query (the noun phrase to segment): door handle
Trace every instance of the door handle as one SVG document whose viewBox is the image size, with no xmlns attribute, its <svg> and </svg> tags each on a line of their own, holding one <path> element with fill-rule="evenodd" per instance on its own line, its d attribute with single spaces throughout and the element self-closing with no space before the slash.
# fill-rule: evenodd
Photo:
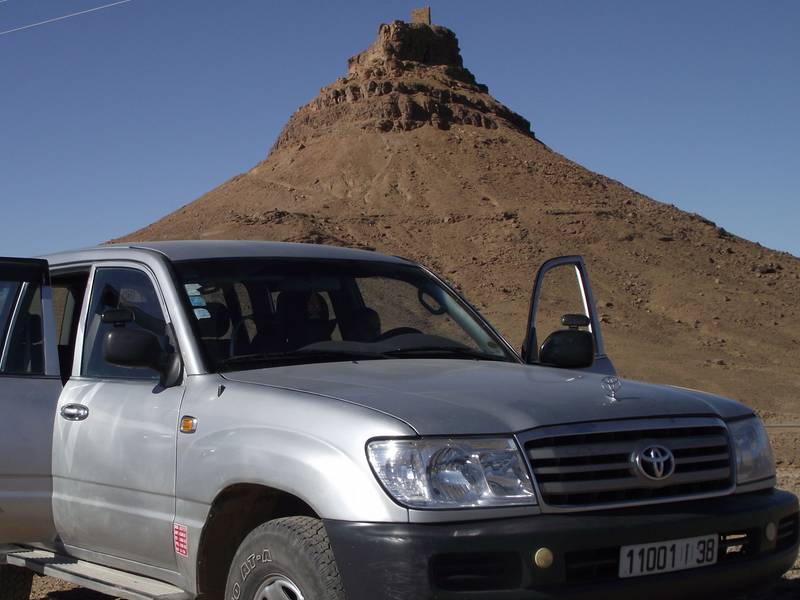
<svg viewBox="0 0 800 600">
<path fill-rule="evenodd" d="M 69 421 L 82 421 L 89 417 L 89 408 L 83 405 L 75 404 L 69 404 L 62 407 L 60 413 L 63 418 Z"/>
</svg>

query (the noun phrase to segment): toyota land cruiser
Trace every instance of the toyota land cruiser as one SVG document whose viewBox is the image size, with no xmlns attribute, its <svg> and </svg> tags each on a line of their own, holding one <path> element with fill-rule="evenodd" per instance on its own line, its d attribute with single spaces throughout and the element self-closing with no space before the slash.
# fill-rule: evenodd
<svg viewBox="0 0 800 600">
<path fill-rule="evenodd" d="M 365 251 L 300 244 L 207 241 L 111 245 L 34 259 L 0 259 L 0 499 L 0 600 L 26 600 L 34 571 L 130 600 L 160 599 L 293 600 L 616 598 L 681 598 L 745 592 L 775 580 L 793 564 L 798 551 L 798 502 L 792 494 L 777 490 L 770 444 L 760 420 L 741 403 L 691 390 L 619 380 L 607 355 L 584 262 L 575 256 L 545 262 L 535 280 L 523 350 L 519 355 L 460 295 L 430 271 L 408 260 Z"/>
</svg>

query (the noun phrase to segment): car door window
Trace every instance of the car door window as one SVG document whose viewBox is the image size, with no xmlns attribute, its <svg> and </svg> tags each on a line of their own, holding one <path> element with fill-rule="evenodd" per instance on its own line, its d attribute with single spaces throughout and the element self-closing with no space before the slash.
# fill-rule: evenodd
<svg viewBox="0 0 800 600">
<path fill-rule="evenodd" d="M 571 264 L 565 264 L 548 270 L 542 280 L 538 304 L 534 322 L 539 345 L 543 344 L 552 333 L 568 328 L 562 321 L 563 316 L 572 314 L 588 316 L 583 300 L 583 293 L 581 289 L 581 282 L 577 277 L 575 266 Z"/>
<path fill-rule="evenodd" d="M 86 323 L 81 370 L 81 374 L 86 377 L 141 379 L 158 379 L 158 374 L 155 370 L 147 368 L 132 368 L 109 364 L 104 357 L 103 347 L 106 334 L 116 325 L 102 322 L 102 316 L 107 310 L 121 308 L 129 309 L 134 315 L 134 322 L 126 323 L 124 327 L 149 331 L 157 336 L 164 351 L 170 351 L 172 347 L 164 314 L 152 281 L 145 272 L 132 268 L 109 268 L 96 269 Z"/>
<path fill-rule="evenodd" d="M 55 327 L 58 343 L 58 352 L 61 380 L 66 384 L 72 373 L 72 368 L 78 329 L 83 301 L 89 273 L 87 271 L 54 276 L 51 281 L 52 302 L 55 321 Z"/>
<path fill-rule="evenodd" d="M 12 375 L 44 375 L 44 349 L 42 317 L 41 287 L 33 283 L 21 284 L 17 282 L 0 282 L 0 331 L 7 332 L 4 340 L 0 373 Z"/>
<path fill-rule="evenodd" d="M 19 282 L 7 281 L 0 281 L 0 335 L 5 335 L 6 329 L 11 316 L 12 312 L 19 288 L 21 284 Z"/>
</svg>

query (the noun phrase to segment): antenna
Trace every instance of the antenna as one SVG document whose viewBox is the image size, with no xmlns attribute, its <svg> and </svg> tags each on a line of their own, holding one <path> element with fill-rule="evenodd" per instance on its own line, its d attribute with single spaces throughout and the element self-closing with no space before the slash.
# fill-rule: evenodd
<svg viewBox="0 0 800 600">
<path fill-rule="evenodd" d="M 106 9 L 133 1 L 131 0 L 118 0 L 118 1 L 88 9 L 37 22 L 7 30 L 0 31 L 0 36 L 9 34 L 37 27 L 59 21 L 68 19 L 82 15 Z"/>
</svg>

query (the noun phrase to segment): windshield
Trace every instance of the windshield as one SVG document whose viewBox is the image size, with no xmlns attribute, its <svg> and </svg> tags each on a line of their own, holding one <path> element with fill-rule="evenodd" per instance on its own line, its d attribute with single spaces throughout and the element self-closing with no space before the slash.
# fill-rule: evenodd
<svg viewBox="0 0 800 600">
<path fill-rule="evenodd" d="M 187 306 L 192 312 L 195 330 L 210 366 L 216 371 L 240 370 L 299 363 L 410 358 L 459 358 L 463 359 L 517 361 L 503 342 L 460 300 L 420 267 L 386 262 L 297 259 L 244 259 L 177 262 L 176 267 Z"/>
</svg>

